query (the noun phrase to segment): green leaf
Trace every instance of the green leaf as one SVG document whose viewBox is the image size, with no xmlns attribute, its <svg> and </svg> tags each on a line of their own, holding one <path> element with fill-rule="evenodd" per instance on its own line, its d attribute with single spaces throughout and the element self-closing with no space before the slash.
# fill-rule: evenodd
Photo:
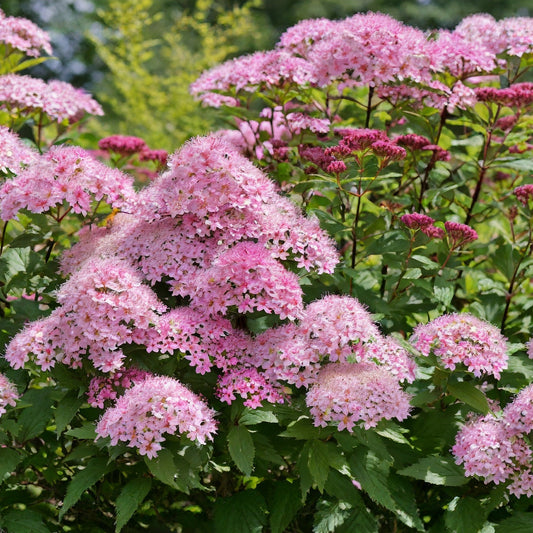
<svg viewBox="0 0 533 533">
<path fill-rule="evenodd" d="M 259 533 L 263 531 L 263 527 L 267 524 L 267 507 L 264 499 L 260 493 L 256 490 L 247 490 L 245 491 L 236 493 L 227 498 L 217 499 L 215 503 L 213 529 L 215 533 Z"/>
<path fill-rule="evenodd" d="M 487 414 L 489 411 L 489 405 L 486 397 L 472 382 L 458 382 L 456 383 L 448 383 L 448 389 L 449 393 L 469 406 L 483 414 Z"/>
<path fill-rule="evenodd" d="M 351 505 L 346 502 L 335 502 L 323 501 L 318 503 L 318 509 L 314 517 L 313 533 L 333 533 L 337 531 L 339 527 L 343 525 L 350 513 Z"/>
<path fill-rule="evenodd" d="M 345 459 L 334 444 L 329 442 L 325 443 L 319 440 L 314 440 L 309 442 L 307 448 L 308 452 L 308 463 L 309 471 L 320 492 L 323 492 L 328 476 L 331 467 L 340 470 L 346 465 Z"/>
<path fill-rule="evenodd" d="M 125 485 L 122 490 L 115 503 L 116 509 L 116 533 L 119 533 L 133 515 L 149 492 L 151 488 L 151 479 L 147 478 L 138 478 L 132 480 Z"/>
<path fill-rule="evenodd" d="M 350 466 L 355 477 L 362 487 L 374 501 L 390 510 L 406 525 L 419 531 L 423 531 L 424 527 L 419 517 L 412 485 L 406 480 L 389 473 L 389 464 L 382 461 L 370 450 L 366 450 L 362 447 L 355 451 L 350 460 Z"/>
<path fill-rule="evenodd" d="M 299 510 L 302 506 L 299 496 L 300 491 L 297 484 L 283 480 L 276 483 L 270 505 L 270 526 L 272 533 L 283 533 L 294 518 Z"/>
<path fill-rule="evenodd" d="M 277 417 L 270 411 L 260 409 L 250 410 L 247 409 L 240 418 L 238 422 L 241 425 L 253 425 L 258 424 L 263 422 L 272 423 L 277 423 L 278 421 Z"/>
<path fill-rule="evenodd" d="M 177 477 L 177 471 L 172 452 L 166 448 L 159 450 L 158 455 L 152 459 L 145 456 L 145 461 L 150 471 L 157 479 L 170 486 L 176 489 L 178 488 L 175 478 Z"/>
<path fill-rule="evenodd" d="M 255 448 L 252 437 L 248 429 L 243 426 L 238 425 L 231 428 L 228 434 L 228 449 L 232 459 L 236 465 L 245 475 L 250 476 L 252 471 L 255 454 Z"/>
<path fill-rule="evenodd" d="M 42 515 L 30 509 L 23 510 L 15 510 L 11 511 L 2 517 L 2 527 L 9 533 L 50 533 L 50 531 L 44 524 L 42 520 Z"/>
<path fill-rule="evenodd" d="M 453 533 L 477 533 L 482 530 L 483 525 L 486 521 L 487 512 L 483 508 L 482 504 L 478 500 L 471 497 L 465 497 L 461 498 L 457 497 L 448 505 L 445 515 L 445 523 L 449 531 Z"/>
<path fill-rule="evenodd" d="M 532 523 L 533 525 L 533 513 L 516 512 L 509 518 L 504 520 L 499 524 L 495 527 L 495 533 L 531 533 L 533 530 Z"/>
<path fill-rule="evenodd" d="M 362 500 L 358 506 L 353 506 L 349 514 L 344 518 L 344 522 L 336 529 L 335 533 L 378 533 L 379 530 L 377 521 L 367 509 Z"/>
<path fill-rule="evenodd" d="M 468 483 L 468 479 L 465 477 L 463 469 L 455 464 L 451 458 L 446 458 L 433 456 L 423 458 L 416 463 L 399 471 L 398 474 L 422 480 L 435 485 L 456 486 L 460 486 Z"/>
<path fill-rule="evenodd" d="M 68 486 L 62 507 L 59 513 L 60 520 L 65 514 L 80 498 L 85 491 L 101 479 L 110 471 L 115 467 L 107 464 L 107 458 L 101 457 L 97 457 L 90 460 L 85 468 L 74 475 Z"/>
<path fill-rule="evenodd" d="M 15 470 L 16 466 L 20 463 L 23 458 L 22 454 L 16 450 L 7 447 L 5 448 L 0 448 L 0 484 L 5 476 Z"/>
<path fill-rule="evenodd" d="M 71 391 L 60 400 L 55 411 L 56 433 L 58 437 L 64 430 L 74 417 L 80 407 L 84 402 L 84 398 L 78 398 L 76 391 Z"/>
<path fill-rule="evenodd" d="M 324 438 L 334 432 L 334 428 L 325 428 L 315 427 L 309 417 L 302 417 L 291 423 L 284 432 L 280 433 L 280 437 L 291 437 L 302 440 L 319 439 Z"/>
<path fill-rule="evenodd" d="M 80 439 L 87 439 L 94 440 L 96 437 L 96 429 L 94 423 L 86 423 L 80 427 L 69 430 L 65 433 L 65 435 L 74 437 Z"/>
<path fill-rule="evenodd" d="M 30 407 L 24 408 L 19 418 L 20 429 L 17 437 L 20 442 L 25 442 L 41 434 L 50 423 L 52 416 L 52 399 L 49 389 L 30 389 L 24 395 L 22 399 L 22 403 L 29 403 Z"/>
</svg>

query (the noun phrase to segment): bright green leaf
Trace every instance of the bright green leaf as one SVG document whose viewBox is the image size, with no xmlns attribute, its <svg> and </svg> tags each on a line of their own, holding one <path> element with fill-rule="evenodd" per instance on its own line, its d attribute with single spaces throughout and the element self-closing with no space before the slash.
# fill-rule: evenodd
<svg viewBox="0 0 533 533">
<path fill-rule="evenodd" d="M 449 393 L 476 410 L 483 414 L 487 414 L 489 411 L 489 407 L 487 399 L 483 392 L 476 388 L 474 384 L 470 382 L 459 382 L 455 383 L 448 383 L 448 389 Z"/>
<path fill-rule="evenodd" d="M 455 464 L 451 458 L 431 456 L 423 458 L 416 463 L 397 472 L 402 475 L 422 480 L 435 485 L 456 486 L 460 486 L 468 483 L 468 479 L 465 477 L 463 469 Z"/>
</svg>

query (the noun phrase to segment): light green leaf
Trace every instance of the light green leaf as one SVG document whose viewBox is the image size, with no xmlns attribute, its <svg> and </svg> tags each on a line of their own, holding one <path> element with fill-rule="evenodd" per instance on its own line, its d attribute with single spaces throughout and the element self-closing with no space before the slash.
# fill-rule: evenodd
<svg viewBox="0 0 533 533">
<path fill-rule="evenodd" d="M 74 437 L 80 439 L 88 439 L 93 440 L 97 437 L 94 423 L 86 423 L 80 427 L 72 429 L 64 433 L 65 435 Z"/>
<path fill-rule="evenodd" d="M 422 480 L 435 485 L 456 486 L 460 486 L 468 483 L 468 479 L 465 477 L 463 469 L 455 464 L 451 458 L 437 457 L 433 456 L 424 458 L 412 465 L 397 472 L 402 475 Z"/>
<path fill-rule="evenodd" d="M 151 479 L 147 478 L 138 478 L 132 480 L 125 485 L 122 490 L 116 501 L 116 533 L 119 533 L 133 515 L 149 492 L 151 488 Z"/>
<path fill-rule="evenodd" d="M 255 454 L 255 447 L 249 431 L 246 427 L 237 425 L 231 428 L 228 434 L 228 449 L 232 459 L 236 465 L 245 475 L 250 476 L 252 471 Z"/>
<path fill-rule="evenodd" d="M 263 422 L 272 423 L 277 423 L 278 421 L 277 417 L 270 411 L 260 409 L 250 410 L 247 409 L 243 414 L 238 421 L 240 425 L 253 425 L 258 424 Z"/>
<path fill-rule="evenodd" d="M 60 520 L 65 514 L 80 498 L 85 491 L 105 476 L 105 474 L 112 470 L 113 466 L 107 464 L 107 458 L 101 457 L 97 457 L 90 460 L 85 468 L 74 475 L 68 486 L 62 507 L 59 513 Z"/>
</svg>

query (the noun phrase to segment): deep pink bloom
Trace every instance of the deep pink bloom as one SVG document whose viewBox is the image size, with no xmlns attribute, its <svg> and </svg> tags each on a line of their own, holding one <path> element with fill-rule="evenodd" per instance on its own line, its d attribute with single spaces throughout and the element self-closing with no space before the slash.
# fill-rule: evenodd
<svg viewBox="0 0 533 533">
<path fill-rule="evenodd" d="M 98 145 L 100 149 L 115 152 L 121 155 L 129 155 L 141 152 L 147 148 L 146 142 L 142 139 L 138 137 L 121 135 L 113 135 L 99 140 Z"/>
<path fill-rule="evenodd" d="M 135 368 L 130 368 L 117 371 L 108 375 L 99 377 L 95 377 L 91 380 L 87 394 L 89 405 L 103 409 L 106 401 L 114 400 L 123 392 L 127 389 L 131 388 L 134 384 L 143 380 L 150 375 L 148 372 Z"/>
<path fill-rule="evenodd" d="M 530 200 L 533 200 L 533 184 L 527 184 L 515 188 L 513 192 L 519 201 L 525 206 L 527 206 Z"/>
<path fill-rule="evenodd" d="M 403 215 L 400 219 L 408 228 L 413 229 L 419 229 L 424 228 L 428 226 L 432 226 L 434 224 L 435 220 L 429 216 L 424 214 L 418 213 L 409 213 Z"/>
<path fill-rule="evenodd" d="M 446 221 L 444 224 L 447 236 L 448 236 L 450 249 L 454 249 L 478 239 L 478 235 L 476 231 L 468 225 L 451 221 Z"/>
</svg>

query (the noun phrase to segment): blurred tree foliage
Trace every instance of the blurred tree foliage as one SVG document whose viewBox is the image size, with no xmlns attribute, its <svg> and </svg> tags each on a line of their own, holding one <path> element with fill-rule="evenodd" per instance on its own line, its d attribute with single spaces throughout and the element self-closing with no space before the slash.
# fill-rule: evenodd
<svg viewBox="0 0 533 533">
<path fill-rule="evenodd" d="M 175 150 L 187 137 L 209 131 L 214 125 L 214 114 L 200 107 L 189 94 L 189 85 L 204 70 L 232 56 L 266 46 L 269 35 L 261 29 L 261 15 L 254 11 L 260 2 L 252 0 L 238 7 L 208 0 L 197 0 L 192 9 L 186 11 L 176 3 L 147 0 L 111 0 L 106 8 L 97 12 L 103 24 L 103 35 L 89 35 L 98 53 L 109 71 L 96 91 L 99 101 L 106 106 L 106 115 L 103 120 L 98 119 L 98 134 L 119 133 L 143 137 L 151 147 Z"/>
</svg>

